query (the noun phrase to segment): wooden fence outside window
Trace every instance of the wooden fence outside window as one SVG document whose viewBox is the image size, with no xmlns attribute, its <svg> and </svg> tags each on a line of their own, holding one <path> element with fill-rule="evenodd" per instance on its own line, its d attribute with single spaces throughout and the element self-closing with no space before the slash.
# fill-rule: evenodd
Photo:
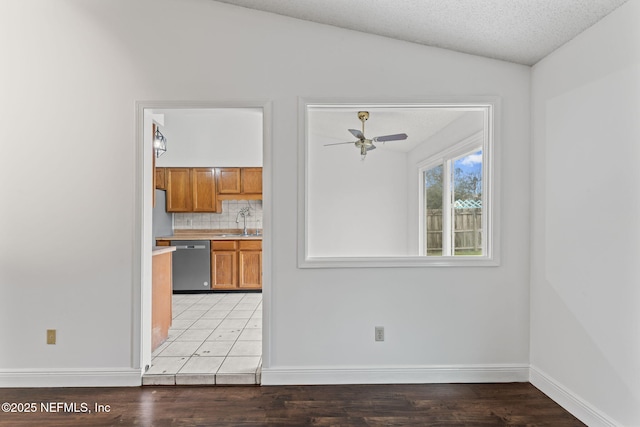
<svg viewBox="0 0 640 427">
<path fill-rule="evenodd" d="M 482 208 L 467 208 L 465 209 L 454 209 L 454 247 L 456 252 L 463 251 L 477 252 L 482 250 Z M 429 209 L 426 216 L 427 250 L 427 255 L 436 255 L 442 252 L 442 209 Z"/>
</svg>

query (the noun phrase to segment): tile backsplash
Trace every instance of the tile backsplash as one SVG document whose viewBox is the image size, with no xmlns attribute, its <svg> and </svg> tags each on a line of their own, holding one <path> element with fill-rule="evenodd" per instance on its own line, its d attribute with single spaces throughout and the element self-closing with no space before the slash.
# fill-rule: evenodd
<svg viewBox="0 0 640 427">
<path fill-rule="evenodd" d="M 175 213 L 173 216 L 173 226 L 174 230 L 204 229 L 241 229 L 243 226 L 243 218 L 237 216 L 241 208 L 250 207 L 249 214 L 246 219 L 246 224 L 248 229 L 262 229 L 262 217 L 263 213 L 261 200 L 224 200 L 222 203 L 222 213 Z M 236 224 L 236 218 L 240 220 Z"/>
</svg>

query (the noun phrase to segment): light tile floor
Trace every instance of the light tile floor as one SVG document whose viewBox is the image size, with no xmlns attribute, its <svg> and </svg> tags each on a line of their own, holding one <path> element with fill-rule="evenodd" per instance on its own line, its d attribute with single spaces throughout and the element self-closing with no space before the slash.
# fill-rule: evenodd
<svg viewBox="0 0 640 427">
<path fill-rule="evenodd" d="M 153 354 L 151 368 L 143 375 L 143 385 L 204 384 L 260 384 L 262 344 L 262 293 L 217 293 L 213 294 L 173 294 L 173 319 L 168 338 Z"/>
</svg>

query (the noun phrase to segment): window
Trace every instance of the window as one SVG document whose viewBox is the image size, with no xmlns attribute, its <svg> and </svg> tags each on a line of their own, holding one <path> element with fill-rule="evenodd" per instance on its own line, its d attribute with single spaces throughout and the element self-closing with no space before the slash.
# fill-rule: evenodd
<svg viewBox="0 0 640 427">
<path fill-rule="evenodd" d="M 298 266 L 302 268 L 383 267 L 479 267 L 499 265 L 499 202 L 496 188 L 498 180 L 499 98 L 479 97 L 470 102 L 455 100 L 424 102 L 353 103 L 330 100 L 300 100 L 300 149 L 299 153 Z M 370 114 L 364 134 L 374 141 L 377 149 L 363 160 L 352 132 L 362 110 Z M 389 142 L 375 140 L 376 135 L 402 133 L 409 135 L 406 139 Z"/>
<path fill-rule="evenodd" d="M 430 257 L 443 257 L 460 256 L 481 257 L 487 255 L 487 240 L 484 235 L 486 228 L 486 216 L 484 210 L 486 195 L 484 173 L 484 151 L 482 141 L 482 135 L 478 134 L 453 146 L 444 152 L 425 160 L 419 170 L 421 187 L 420 214 L 420 255 Z"/>
</svg>

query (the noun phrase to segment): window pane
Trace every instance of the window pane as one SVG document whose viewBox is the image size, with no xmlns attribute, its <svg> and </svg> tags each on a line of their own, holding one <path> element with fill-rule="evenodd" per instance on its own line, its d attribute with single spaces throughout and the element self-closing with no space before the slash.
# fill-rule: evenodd
<svg viewBox="0 0 640 427">
<path fill-rule="evenodd" d="M 424 193 L 425 207 L 425 249 L 424 253 L 428 256 L 438 256 L 442 255 L 443 214 L 443 178 L 444 169 L 442 164 L 424 171 L 425 195 Z"/>
<path fill-rule="evenodd" d="M 482 149 L 454 160 L 454 201 L 453 212 L 454 236 L 453 241 L 454 255 L 482 255 Z"/>
</svg>

